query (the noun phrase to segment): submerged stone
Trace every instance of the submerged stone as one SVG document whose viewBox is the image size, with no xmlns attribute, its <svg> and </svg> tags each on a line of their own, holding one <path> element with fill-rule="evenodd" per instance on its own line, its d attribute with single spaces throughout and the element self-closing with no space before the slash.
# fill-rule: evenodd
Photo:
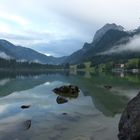
<svg viewBox="0 0 140 140">
<path fill-rule="evenodd" d="M 119 140 L 140 140 L 140 91 L 139 94 L 128 103 L 127 106 L 122 114 L 119 124 L 119 135 L 118 133 Z"/>
<path fill-rule="evenodd" d="M 62 86 L 58 88 L 53 89 L 53 93 L 54 92 L 59 95 L 65 97 L 73 98 L 77 98 L 79 94 L 80 90 L 79 90 L 78 86 L 70 85 L 66 86 Z"/>
<path fill-rule="evenodd" d="M 62 115 L 67 115 L 67 113 L 62 113 Z"/>
<path fill-rule="evenodd" d="M 109 85 L 105 85 L 103 86 L 107 89 L 111 89 L 113 87 Z"/>
<path fill-rule="evenodd" d="M 24 122 L 24 126 L 26 130 L 30 129 L 31 125 L 31 120 L 28 120 Z"/>
</svg>

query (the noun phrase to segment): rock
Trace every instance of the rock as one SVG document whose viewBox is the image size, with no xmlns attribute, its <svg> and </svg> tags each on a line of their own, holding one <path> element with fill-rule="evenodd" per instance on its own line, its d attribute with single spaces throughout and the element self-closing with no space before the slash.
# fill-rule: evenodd
<svg viewBox="0 0 140 140">
<path fill-rule="evenodd" d="M 109 85 L 107 85 L 103 86 L 107 89 L 111 89 L 113 87 Z"/>
<path fill-rule="evenodd" d="M 67 113 L 62 113 L 62 115 L 67 115 Z"/>
<path fill-rule="evenodd" d="M 73 85 L 68 85 L 70 86 L 62 86 L 58 88 L 53 89 L 54 92 L 59 95 L 65 97 L 73 98 L 77 98 L 79 94 L 79 90 L 80 91 L 78 87 Z"/>
<path fill-rule="evenodd" d="M 30 129 L 31 125 L 31 120 L 28 120 L 24 122 L 24 126 L 26 130 Z"/>
<path fill-rule="evenodd" d="M 63 104 L 68 102 L 68 100 L 63 97 L 59 96 L 58 96 L 56 100 L 57 103 L 59 104 Z"/>
<path fill-rule="evenodd" d="M 126 108 L 122 114 L 119 124 L 119 132 L 118 136 L 119 140 L 140 140 L 140 91 L 139 94 L 128 103 Z"/>
<path fill-rule="evenodd" d="M 30 107 L 30 105 L 22 105 L 21 107 L 22 109 L 26 109 Z"/>
</svg>

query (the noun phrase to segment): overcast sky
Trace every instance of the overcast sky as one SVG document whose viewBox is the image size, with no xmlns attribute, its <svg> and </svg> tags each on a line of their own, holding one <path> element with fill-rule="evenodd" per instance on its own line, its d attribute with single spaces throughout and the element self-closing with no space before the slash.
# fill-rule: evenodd
<svg viewBox="0 0 140 140">
<path fill-rule="evenodd" d="M 115 23 L 123 26 L 129 30 L 136 28 L 140 25 L 140 0 L 0 0 L 0 39 L 6 39 L 10 41 L 15 44 L 24 46 L 29 47 L 46 54 L 57 56 L 61 56 L 68 55 L 75 51 L 79 49 L 83 46 L 84 42 L 91 42 L 93 38 L 95 31 L 107 23 Z"/>
</svg>

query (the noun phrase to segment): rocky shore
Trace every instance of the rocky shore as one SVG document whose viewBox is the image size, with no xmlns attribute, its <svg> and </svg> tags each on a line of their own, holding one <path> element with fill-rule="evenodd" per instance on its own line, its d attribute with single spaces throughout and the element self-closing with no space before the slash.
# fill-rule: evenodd
<svg viewBox="0 0 140 140">
<path fill-rule="evenodd" d="M 130 101 L 127 105 L 123 113 L 122 114 L 119 124 L 119 132 L 118 136 L 119 140 L 140 140 L 140 91 L 137 96 Z"/>
</svg>

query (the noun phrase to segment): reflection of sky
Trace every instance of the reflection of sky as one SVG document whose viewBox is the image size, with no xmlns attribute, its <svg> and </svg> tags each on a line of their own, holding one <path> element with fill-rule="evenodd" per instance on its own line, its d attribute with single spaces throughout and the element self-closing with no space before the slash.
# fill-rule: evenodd
<svg viewBox="0 0 140 140">
<path fill-rule="evenodd" d="M 93 106 L 93 105 L 92 101 L 90 97 L 84 97 L 81 92 L 80 96 L 76 99 L 70 100 L 68 104 L 68 108 L 67 107 L 66 108 L 67 104 L 63 106 L 57 104 L 56 101 L 57 95 L 55 95 L 52 91 L 53 88 L 64 84 L 61 82 L 55 82 L 49 83 L 51 82 L 46 82 L 45 84 L 41 85 L 29 90 L 25 91 L 18 92 L 14 92 L 11 94 L 0 99 L 0 105 L 2 105 L 6 103 L 6 101 L 9 105 L 6 104 L 7 107 L 11 107 L 10 106 L 15 108 L 17 105 L 28 104 L 32 104 L 36 106 L 40 106 L 44 108 L 48 108 L 53 107 L 53 109 L 56 108 L 56 111 L 60 106 L 60 108 L 63 107 L 67 109 L 69 108 L 72 110 L 73 110 L 73 107 L 88 106 Z"/>
<path fill-rule="evenodd" d="M 140 89 L 128 89 L 117 87 L 115 88 L 112 89 L 112 90 L 114 94 L 121 96 L 127 96 L 125 97 L 129 98 L 129 100 L 133 98 L 138 94 L 139 90 Z"/>
<path fill-rule="evenodd" d="M 4 79 L 0 80 L 0 86 L 3 86 L 11 80 L 9 79 Z"/>
<path fill-rule="evenodd" d="M 97 131 L 102 131 L 105 133 L 105 128 L 111 126 L 111 124 L 103 124 L 104 121 L 108 122 L 109 120 L 105 117 L 95 108 L 91 98 L 92 97 L 86 96 L 85 97 L 81 91 L 77 99 L 70 99 L 68 103 L 58 105 L 56 101 L 57 95 L 51 91 L 52 89 L 68 83 L 65 83 L 56 81 L 54 82 L 47 82 L 43 84 L 32 89 L 19 92 L 14 92 L 7 96 L 0 98 L 0 139 L 5 140 L 9 137 L 11 133 L 13 133 L 11 138 L 19 137 L 22 140 L 32 139 L 36 140 L 40 139 L 42 140 L 46 140 L 46 138 L 53 137 L 57 135 L 61 135 L 60 139 L 66 139 L 76 137 L 82 137 L 78 135 L 82 134 L 87 138 L 93 136 L 93 130 L 96 135 L 95 137 L 99 137 L 97 135 Z M 24 131 L 24 121 L 29 120 L 30 118 L 32 121 L 32 125 L 28 132 Z M 28 104 L 32 106 L 28 109 L 23 110 L 19 107 L 22 105 L 28 105 Z M 110 127 L 107 133 L 112 130 Z M 67 113 L 67 115 L 62 115 L 62 113 Z M 64 130 L 67 133 L 62 134 Z M 75 130 L 73 133 L 73 128 Z M 1 132 L 5 131 L 5 133 Z"/>
<path fill-rule="evenodd" d="M 8 105 L 1 105 L 0 108 L 0 113 L 4 113 L 2 112 L 6 111 Z"/>
</svg>

